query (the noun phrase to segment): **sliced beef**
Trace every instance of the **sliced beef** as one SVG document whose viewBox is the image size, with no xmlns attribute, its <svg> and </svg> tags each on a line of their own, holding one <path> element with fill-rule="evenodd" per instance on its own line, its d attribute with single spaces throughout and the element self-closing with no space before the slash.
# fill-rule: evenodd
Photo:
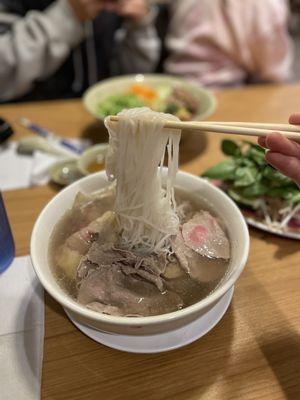
<svg viewBox="0 0 300 400">
<path fill-rule="evenodd" d="M 182 226 L 182 236 L 186 246 L 203 256 L 210 258 L 221 258 L 226 260 L 230 258 L 230 245 L 225 233 L 216 219 L 208 211 L 204 211 L 195 214 L 194 217 Z"/>
<path fill-rule="evenodd" d="M 181 233 L 179 233 L 173 242 L 172 247 L 175 254 L 181 266 L 192 278 L 196 280 L 200 283 L 206 283 L 214 281 L 220 279 L 224 274 L 226 267 L 226 265 L 223 259 L 213 259 L 203 256 L 192 249 L 186 245 L 184 241 Z"/>
<path fill-rule="evenodd" d="M 204 297 L 208 295 L 215 286 L 214 281 L 208 282 L 200 281 L 192 278 L 187 274 L 183 275 L 185 276 L 170 279 L 166 279 L 165 283 L 167 290 L 170 290 L 178 294 L 184 303 L 185 307 L 195 303 L 195 302 L 200 300 Z"/>
<path fill-rule="evenodd" d="M 160 292 L 164 292 L 164 283 L 162 278 L 158 275 L 156 275 L 145 270 L 141 268 L 136 268 L 129 266 L 124 265 L 120 267 L 125 275 L 136 275 L 155 285 Z"/>
<path fill-rule="evenodd" d="M 153 284 L 141 279 L 135 275 L 125 275 L 120 266 L 111 266 L 109 267 L 100 267 L 96 270 L 92 270 L 88 275 L 81 283 L 78 295 L 78 301 L 82 304 L 92 309 L 113 315 L 128 316 L 146 316 L 162 314 L 180 309 L 183 305 L 181 298 L 175 293 L 171 291 L 167 291 L 162 294 Z"/>
<path fill-rule="evenodd" d="M 83 258 L 78 269 L 77 274 L 78 278 L 81 278 L 85 276 L 88 269 L 94 266 L 105 266 L 109 267 L 113 266 L 117 266 L 127 275 L 136 275 L 155 285 L 162 293 L 164 290 L 164 285 L 161 276 L 165 269 L 166 261 L 165 256 L 157 256 L 149 255 L 151 256 L 140 255 L 131 251 L 116 248 L 109 243 L 103 244 L 97 240 L 91 246 L 85 258 Z"/>
<path fill-rule="evenodd" d="M 95 240 L 85 257 L 83 258 L 77 271 L 78 291 L 78 301 L 92 309 L 113 315 L 137 315 L 141 316 L 146 315 L 155 315 L 176 310 L 183 306 L 183 302 L 179 296 L 171 290 L 166 290 L 164 279 L 162 275 L 166 268 L 166 256 L 147 256 L 130 251 L 118 248 L 110 244 L 103 244 Z"/>
</svg>

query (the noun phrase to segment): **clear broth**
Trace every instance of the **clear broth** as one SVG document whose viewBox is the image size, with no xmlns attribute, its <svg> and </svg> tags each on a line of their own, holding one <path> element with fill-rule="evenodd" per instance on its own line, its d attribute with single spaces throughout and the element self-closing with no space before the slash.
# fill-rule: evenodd
<svg viewBox="0 0 300 400">
<path fill-rule="evenodd" d="M 53 273 L 63 290 L 76 300 L 77 296 L 77 281 L 69 279 L 61 269 L 55 262 L 55 253 L 58 247 L 73 233 L 84 227 L 107 211 L 111 210 L 114 203 L 114 193 L 112 189 L 106 189 L 98 193 L 105 197 L 99 198 L 96 193 L 93 200 L 81 201 L 80 205 L 75 206 L 64 215 L 56 225 L 53 231 L 50 242 L 49 251 L 49 258 Z M 168 264 L 164 277 L 167 290 L 171 290 L 179 295 L 183 301 L 183 308 L 187 307 L 198 302 L 206 297 L 218 287 L 226 275 L 228 270 L 229 261 L 221 259 L 211 259 L 200 256 L 200 267 L 204 270 L 210 271 L 214 269 L 218 271 L 217 278 L 206 281 L 200 282 L 194 279 L 180 267 L 182 273 L 178 277 L 178 269 L 179 263 L 177 259 L 172 263 Z M 206 210 L 213 214 L 208 204 L 205 200 L 190 194 L 181 189 L 176 188 L 176 198 L 177 206 L 179 206 L 185 201 L 192 203 L 192 214 L 198 211 Z M 189 218 L 189 214 L 183 221 Z M 221 221 L 217 218 L 219 222 L 223 225 Z"/>
</svg>

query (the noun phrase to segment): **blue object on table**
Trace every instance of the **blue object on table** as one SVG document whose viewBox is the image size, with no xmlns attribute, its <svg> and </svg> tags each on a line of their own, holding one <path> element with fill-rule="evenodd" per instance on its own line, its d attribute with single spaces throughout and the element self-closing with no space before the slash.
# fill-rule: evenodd
<svg viewBox="0 0 300 400">
<path fill-rule="evenodd" d="M 4 143 L 9 137 L 13 135 L 14 132 L 10 124 L 5 120 L 1 118 L 0 119 L 0 144 Z"/>
<path fill-rule="evenodd" d="M 47 129 L 37 124 L 32 122 L 28 119 L 23 117 L 20 120 L 21 125 L 25 127 L 33 132 L 46 139 L 54 140 L 59 144 L 77 154 L 81 154 L 82 153 L 82 149 L 78 147 L 74 144 L 69 141 L 70 140 L 60 138 L 60 137 L 55 134 Z"/>
<path fill-rule="evenodd" d="M 0 191 L 0 273 L 7 269 L 12 262 L 15 256 L 15 249 L 14 242 L 12 234 L 4 204 L 2 196 Z"/>
</svg>

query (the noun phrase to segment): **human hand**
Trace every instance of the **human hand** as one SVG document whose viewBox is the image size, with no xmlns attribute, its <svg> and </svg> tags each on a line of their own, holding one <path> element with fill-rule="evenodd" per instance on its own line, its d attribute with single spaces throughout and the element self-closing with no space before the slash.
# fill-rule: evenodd
<svg viewBox="0 0 300 400">
<path fill-rule="evenodd" d="M 137 23 L 139 23 L 144 19 L 146 18 L 150 11 L 150 9 L 147 0 L 119 0 L 118 5 L 117 11 L 120 16 L 130 19 Z"/>
<path fill-rule="evenodd" d="M 73 10 L 78 19 L 82 22 L 90 19 L 94 19 L 99 13 L 105 9 L 112 9 L 116 8 L 116 2 L 108 0 L 68 0 L 69 4 Z"/>
<path fill-rule="evenodd" d="M 259 145 L 268 149 L 268 151 L 266 154 L 266 161 L 285 175 L 289 177 L 293 180 L 300 186 L 300 142 L 288 139 L 278 133 L 272 133 L 264 137 L 258 139 Z M 295 114 L 290 117 L 289 121 L 291 124 L 300 125 L 300 114 Z"/>
</svg>

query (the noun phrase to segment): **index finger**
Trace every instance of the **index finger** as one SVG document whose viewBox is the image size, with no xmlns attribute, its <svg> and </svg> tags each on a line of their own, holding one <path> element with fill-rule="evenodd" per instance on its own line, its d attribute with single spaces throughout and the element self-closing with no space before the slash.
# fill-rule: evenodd
<svg viewBox="0 0 300 400">
<path fill-rule="evenodd" d="M 274 152 L 277 152 L 282 154 L 300 159 L 300 144 L 283 136 L 278 133 L 272 133 L 268 135 L 267 136 L 265 142 L 267 148 Z"/>
</svg>

